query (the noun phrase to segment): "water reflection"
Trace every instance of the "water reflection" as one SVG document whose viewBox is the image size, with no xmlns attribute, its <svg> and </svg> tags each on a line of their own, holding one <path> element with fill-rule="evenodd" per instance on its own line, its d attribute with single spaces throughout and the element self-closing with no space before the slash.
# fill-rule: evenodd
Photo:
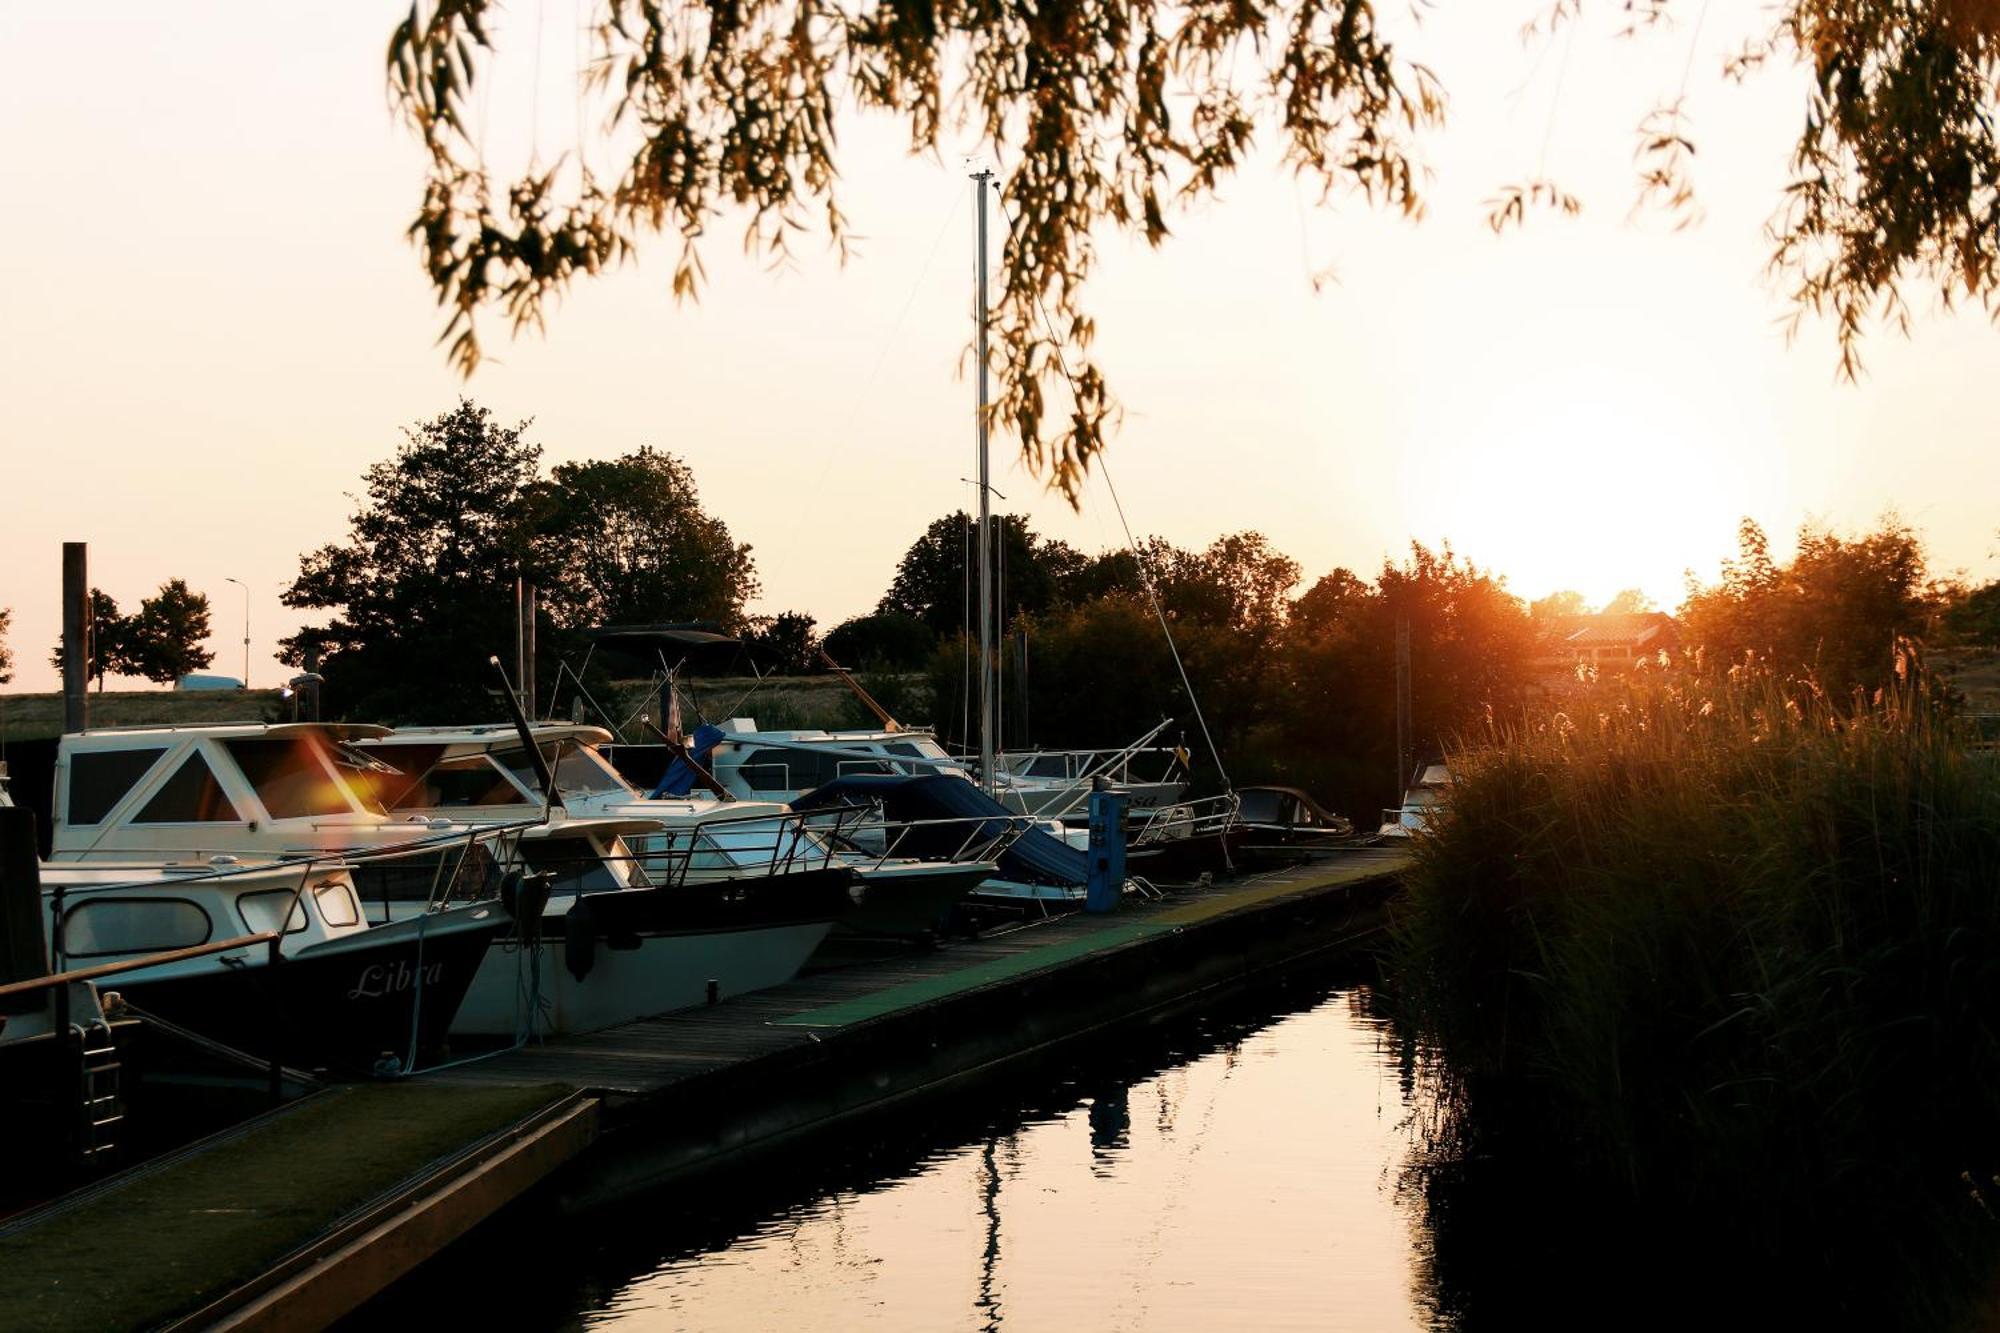
<svg viewBox="0 0 2000 1333">
<path fill-rule="evenodd" d="M 1197 1018 L 1126 1035 L 1038 1073 L 877 1126 L 865 1136 L 824 1141 L 751 1174 L 673 1188 L 630 1208 L 573 1222 L 526 1216 L 359 1317 L 377 1328 L 440 1299 L 512 1327 L 747 1329 L 860 1326 L 891 1329 L 1384 1329 L 1438 1326 L 1437 1303 L 1427 1290 L 1428 1256 L 1408 1190 L 1412 1098 L 1399 1039 L 1373 1007 L 1363 979 L 1351 973 L 1298 979 Z M 536 1254 L 534 1283 L 494 1295 L 493 1254 L 522 1245 Z"/>
</svg>

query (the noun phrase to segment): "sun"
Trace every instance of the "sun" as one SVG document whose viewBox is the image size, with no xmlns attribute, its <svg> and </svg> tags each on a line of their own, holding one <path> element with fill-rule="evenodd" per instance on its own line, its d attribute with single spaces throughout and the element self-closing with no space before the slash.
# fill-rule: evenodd
<svg viewBox="0 0 2000 1333">
<path fill-rule="evenodd" d="M 1769 512 L 1783 489 L 1772 471 L 1780 451 L 1759 445 L 1745 426 L 1701 418 L 1687 404 L 1616 375 L 1592 375 L 1589 383 L 1504 394 L 1484 406 L 1449 398 L 1421 411 L 1410 423 L 1413 437 L 1399 458 L 1397 488 L 1412 536 L 1428 544 L 1448 542 L 1463 557 L 1506 578 L 1513 592 L 1529 599 L 1572 588 L 1596 606 L 1628 587 L 1641 589 L 1665 610 L 1681 601 L 1689 568 L 1707 577 L 1731 550 L 1740 517 Z"/>
</svg>

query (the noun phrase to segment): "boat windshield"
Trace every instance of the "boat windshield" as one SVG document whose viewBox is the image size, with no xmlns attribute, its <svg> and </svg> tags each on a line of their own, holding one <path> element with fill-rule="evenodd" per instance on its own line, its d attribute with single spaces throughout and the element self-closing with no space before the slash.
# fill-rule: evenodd
<svg viewBox="0 0 2000 1333">
<path fill-rule="evenodd" d="M 329 755 L 317 741 L 305 736 L 260 736 L 224 740 L 223 748 L 239 768 L 272 819 L 292 819 L 349 814 L 360 810 L 382 814 L 371 793 L 362 784 L 351 785 L 341 777 L 362 773 L 361 763 L 352 756 Z"/>
<path fill-rule="evenodd" d="M 552 876 L 550 887 L 552 896 L 561 897 L 584 893 L 616 890 L 624 887 L 610 865 L 588 840 L 572 837 L 560 838 L 525 838 L 520 845 L 521 856 L 533 870 L 550 872 Z"/>
<path fill-rule="evenodd" d="M 377 752 L 395 766 L 394 772 L 372 771 L 366 775 L 376 796 L 388 810 L 398 812 L 540 804 L 539 800 L 483 752 L 442 759 L 446 747 L 439 745 L 385 747 Z"/>
<path fill-rule="evenodd" d="M 822 864 L 832 854 L 820 836 L 795 817 L 768 820 L 734 821 L 700 824 L 690 863 L 692 870 L 757 870 L 780 869 L 805 861 L 809 865 Z"/>
<path fill-rule="evenodd" d="M 611 766 L 592 750 L 565 745 L 547 744 L 542 747 L 558 787 L 565 794 L 598 794 L 628 792 L 630 788 Z M 538 781 L 526 749 L 517 747 L 497 753 L 495 759 L 529 792 L 539 791 Z"/>
</svg>

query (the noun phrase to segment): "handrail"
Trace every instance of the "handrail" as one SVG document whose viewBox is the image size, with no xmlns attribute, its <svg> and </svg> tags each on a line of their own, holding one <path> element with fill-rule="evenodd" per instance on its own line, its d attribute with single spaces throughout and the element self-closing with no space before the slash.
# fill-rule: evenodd
<svg viewBox="0 0 2000 1333">
<path fill-rule="evenodd" d="M 282 937 L 278 933 L 267 931 L 110 963 L 53 974 L 40 978 L 0 985 L 0 998 L 81 982 L 186 960 L 259 944 L 267 944 Z"/>
</svg>

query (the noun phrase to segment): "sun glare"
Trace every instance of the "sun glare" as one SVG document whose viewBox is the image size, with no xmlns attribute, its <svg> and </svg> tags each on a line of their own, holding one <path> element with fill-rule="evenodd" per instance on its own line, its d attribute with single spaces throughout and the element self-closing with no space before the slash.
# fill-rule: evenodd
<svg viewBox="0 0 2000 1333">
<path fill-rule="evenodd" d="M 1530 385 L 1495 402 L 1474 421 L 1465 395 L 1437 403 L 1411 421 L 1411 447 L 1402 450 L 1398 484 L 1409 527 L 1419 542 L 1451 542 L 1457 553 L 1505 577 L 1514 593 L 1530 599 L 1572 588 L 1599 605 L 1626 588 L 1640 588 L 1665 610 L 1681 601 L 1688 569 L 1707 579 L 1733 548 L 1739 518 L 1764 513 L 1781 493 L 1781 479 L 1769 474 L 1771 452 L 1747 447 L 1756 423 L 1701 420 L 1678 403 L 1658 401 L 1658 389 L 1607 380 L 1590 396 L 1552 395 L 1536 401 Z"/>
</svg>

